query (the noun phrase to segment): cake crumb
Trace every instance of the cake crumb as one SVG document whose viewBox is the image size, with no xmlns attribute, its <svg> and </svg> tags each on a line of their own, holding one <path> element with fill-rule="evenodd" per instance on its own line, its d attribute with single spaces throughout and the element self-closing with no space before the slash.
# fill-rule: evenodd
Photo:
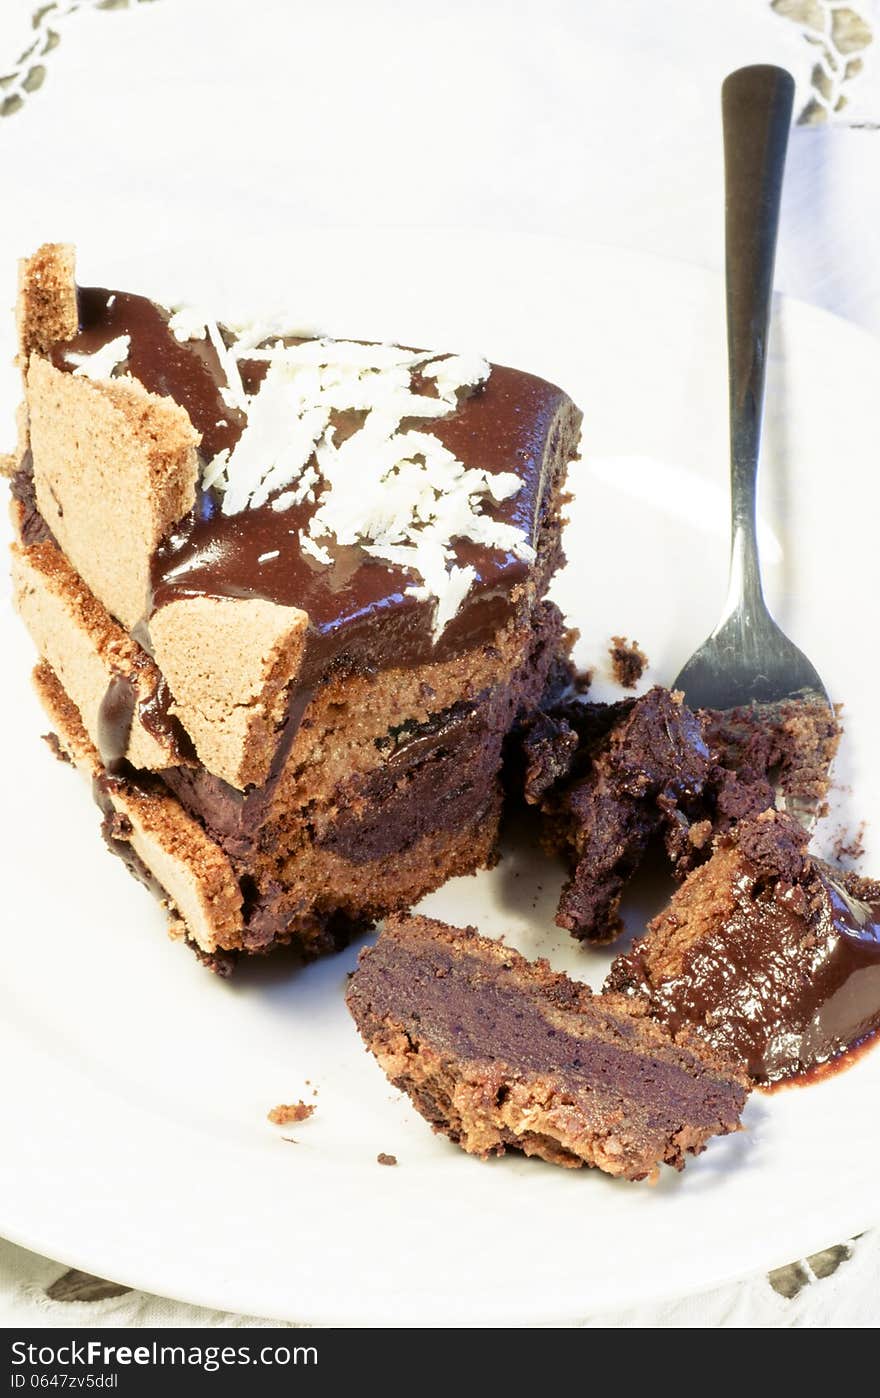
<svg viewBox="0 0 880 1398">
<path fill-rule="evenodd" d="M 864 857 L 864 844 L 865 822 L 861 821 L 855 833 L 851 835 L 843 829 L 834 844 L 833 849 L 834 858 L 838 861 L 848 861 L 854 864 Z"/>
<path fill-rule="evenodd" d="M 56 733 L 52 732 L 41 735 L 44 742 L 58 761 L 69 765 L 71 761 L 69 755 L 63 747 Z"/>
<path fill-rule="evenodd" d="M 272 1108 L 267 1115 L 268 1120 L 277 1125 L 285 1125 L 302 1122 L 310 1117 L 315 1111 L 315 1104 L 308 1104 L 301 1101 L 293 1104 L 280 1104 Z"/>
<path fill-rule="evenodd" d="M 615 679 L 624 689 L 635 689 L 649 662 L 647 656 L 641 649 L 637 641 L 630 641 L 624 636 L 612 636 L 608 653 L 611 659 L 612 671 Z"/>
<path fill-rule="evenodd" d="M 398 1163 L 397 1159 L 395 1155 L 381 1152 L 377 1156 L 377 1163 L 384 1166 L 396 1166 Z"/>
</svg>

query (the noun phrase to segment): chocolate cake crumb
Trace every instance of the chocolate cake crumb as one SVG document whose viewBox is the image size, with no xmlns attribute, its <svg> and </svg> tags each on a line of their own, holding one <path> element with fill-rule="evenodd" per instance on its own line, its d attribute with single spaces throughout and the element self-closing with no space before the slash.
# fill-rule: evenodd
<svg viewBox="0 0 880 1398">
<path fill-rule="evenodd" d="M 315 1104 L 308 1104 L 301 1101 L 293 1104 L 280 1104 L 272 1108 L 267 1115 L 268 1120 L 277 1125 L 285 1125 L 302 1122 L 310 1117 L 316 1109 Z"/>
<path fill-rule="evenodd" d="M 611 660 L 613 676 L 619 685 L 626 689 L 635 689 L 649 663 L 646 655 L 641 649 L 636 641 L 630 641 L 622 636 L 611 636 L 612 643 L 608 651 Z"/>
<path fill-rule="evenodd" d="M 189 937 L 184 937 L 186 944 L 195 955 L 200 964 L 223 980 L 230 978 L 234 972 L 238 963 L 238 958 L 236 952 L 207 952 Z"/>
<path fill-rule="evenodd" d="M 611 941 L 622 929 L 618 911 L 623 888 L 640 864 L 653 837 L 663 832 L 673 861 L 690 852 L 687 832 L 700 811 L 699 803 L 709 772 L 709 755 L 698 720 L 679 695 L 656 686 L 618 712 L 618 720 L 590 754 L 586 771 L 543 800 L 542 809 L 548 822 L 548 842 L 563 853 L 571 873 L 561 896 L 556 921 L 578 938 L 599 942 Z"/>
<path fill-rule="evenodd" d="M 467 1152 L 484 1158 L 513 1149 L 570 1168 L 586 1164 L 631 1181 L 656 1177 L 663 1162 L 681 1170 L 687 1153 L 700 1153 L 711 1136 L 736 1130 L 748 1089 L 747 1077 L 735 1064 L 705 1048 L 677 1043 L 647 1016 L 642 1005 L 618 995 L 594 996 L 587 986 L 552 971 L 546 959 L 530 962 L 505 944 L 423 917 L 390 916 L 374 946 L 363 951 L 345 999 L 362 1036 L 393 1085 L 407 1093 L 422 1117 Z"/>
<path fill-rule="evenodd" d="M 398 1163 L 397 1159 L 395 1155 L 381 1152 L 377 1156 L 377 1163 L 384 1166 L 396 1166 Z"/>
<path fill-rule="evenodd" d="M 719 830 L 746 815 L 755 815 L 775 803 L 777 787 L 782 801 L 793 810 L 808 809 L 817 816 L 825 814 L 830 769 L 843 731 L 837 708 L 833 713 L 825 703 L 794 699 L 775 704 L 761 704 L 720 711 L 703 709 L 699 714 L 717 771 L 714 778 Z"/>
<path fill-rule="evenodd" d="M 52 732 L 41 735 L 43 740 L 54 756 L 59 761 L 68 765 L 72 762 L 69 755 L 62 745 L 56 733 Z"/>
<path fill-rule="evenodd" d="M 842 830 L 833 847 L 833 853 L 836 860 L 856 863 L 864 857 L 864 838 L 866 825 L 863 820 L 857 828 L 854 835 Z"/>
</svg>

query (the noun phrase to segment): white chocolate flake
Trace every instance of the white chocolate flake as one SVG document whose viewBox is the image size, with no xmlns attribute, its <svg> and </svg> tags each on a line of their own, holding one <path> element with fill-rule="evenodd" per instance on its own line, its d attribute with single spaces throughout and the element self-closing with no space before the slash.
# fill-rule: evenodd
<svg viewBox="0 0 880 1398">
<path fill-rule="evenodd" d="M 489 378 L 490 364 L 480 356 L 451 355 L 433 360 L 422 367 L 421 372 L 423 377 L 435 379 L 439 395 L 445 398 L 454 397 L 461 388 L 479 386 Z"/>
<path fill-rule="evenodd" d="M 424 600 L 435 598 L 434 633 L 435 639 L 460 608 L 477 577 L 474 568 L 459 566 L 452 543 L 464 539 L 532 561 L 535 551 L 519 526 L 497 521 L 483 511 L 483 503 L 509 500 L 523 484 L 514 472 L 494 473 L 460 462 L 435 434 L 403 423 L 436 420 L 455 412 L 461 390 L 476 388 L 487 380 L 491 367 L 481 357 L 417 352 L 393 345 L 312 339 L 290 346 L 264 326 L 242 329 L 228 349 L 214 323 L 206 320 L 206 331 L 216 349 L 228 381 L 223 400 L 247 413 L 247 423 L 237 444 L 207 464 L 202 483 L 221 492 L 221 509 L 228 515 L 269 504 L 279 512 L 318 498 L 306 531 L 297 532 L 301 550 L 324 566 L 333 562 L 332 545 L 360 544 L 369 555 L 406 568 L 423 579 L 406 590 Z M 242 358 L 265 361 L 269 368 L 256 392 L 245 396 L 237 366 Z M 361 413 L 364 420 L 337 445 L 333 413 Z M 415 391 L 414 370 L 435 383 L 436 394 Z"/>
<path fill-rule="evenodd" d="M 327 549 L 319 545 L 308 535 L 300 530 L 298 536 L 301 551 L 312 557 L 321 564 L 328 566 L 333 562 L 332 557 Z"/>
<path fill-rule="evenodd" d="M 83 377 L 93 380 L 105 380 L 111 378 L 115 369 L 128 358 L 130 346 L 130 337 L 125 334 L 109 341 L 93 353 L 83 354 L 68 351 L 65 355 L 66 363 L 74 365 L 73 376 Z"/>
<path fill-rule="evenodd" d="M 204 339 L 206 334 L 207 317 L 194 307 L 188 306 L 181 306 L 174 311 L 169 320 L 168 327 L 177 340 L 181 342 Z"/>
</svg>

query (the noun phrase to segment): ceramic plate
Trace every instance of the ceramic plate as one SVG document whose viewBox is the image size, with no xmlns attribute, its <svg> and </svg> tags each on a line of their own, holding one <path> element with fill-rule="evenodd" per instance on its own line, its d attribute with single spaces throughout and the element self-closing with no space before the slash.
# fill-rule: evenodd
<svg viewBox="0 0 880 1398">
<path fill-rule="evenodd" d="M 434 1135 L 363 1050 L 342 1000 L 357 949 L 299 971 L 281 953 L 220 982 L 165 936 L 163 913 L 103 848 L 88 791 L 39 741 L 46 724 L 28 688 L 31 649 L 3 594 L 5 677 L 0 700 L 5 756 L 3 974 L 0 984 L 0 1098 L 6 1138 L 0 1161 L 0 1234 L 65 1263 L 147 1290 L 244 1314 L 319 1323 L 527 1323 L 572 1321 L 591 1312 L 695 1290 L 820 1249 L 878 1221 L 880 1050 L 823 1084 L 751 1099 L 741 1134 L 711 1143 L 705 1155 L 651 1189 L 514 1157 L 481 1164 Z M 614 696 L 605 653 L 612 632 L 638 638 L 652 661 L 645 682 L 670 680 L 719 614 L 726 574 L 726 388 L 721 279 L 690 267 L 568 241 L 459 232 L 272 234 L 270 252 L 233 219 L 215 261 L 179 222 L 136 247 L 99 228 L 82 246 L 80 279 L 229 304 L 288 305 L 300 321 L 336 332 L 481 351 L 559 381 L 586 410 L 582 463 L 574 467 L 567 568 L 554 593 L 582 635 L 579 660 L 595 667 L 597 695 Z M 880 346 L 855 328 L 804 305 L 779 301 L 773 332 L 761 504 L 767 589 L 778 619 L 806 650 L 845 709 L 846 729 L 832 810 L 817 837 L 825 846 L 866 820 L 866 871 L 880 868 L 875 648 L 864 640 L 876 590 L 880 475 Z M 426 910 L 457 923 L 469 922 L 598 985 L 610 958 L 577 948 L 552 922 L 561 871 L 514 842 L 495 871 L 452 883 L 425 901 Z M 269 1107 L 303 1097 L 318 1104 L 311 1120 L 280 1132 L 265 1121 Z M 628 931 L 638 929 L 666 891 L 643 879 L 626 901 Z M 3 379 L 0 421 L 11 424 L 16 388 L 12 374 Z M 379 1151 L 396 1155 L 397 1169 L 377 1165 Z M 4 268 L 19 251 L 2 243 Z"/>
</svg>

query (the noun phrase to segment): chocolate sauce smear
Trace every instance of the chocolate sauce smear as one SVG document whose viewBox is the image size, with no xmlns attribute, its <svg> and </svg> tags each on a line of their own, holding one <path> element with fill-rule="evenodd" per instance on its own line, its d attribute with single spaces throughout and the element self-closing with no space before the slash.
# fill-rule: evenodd
<svg viewBox="0 0 880 1398">
<path fill-rule="evenodd" d="M 369 557 L 359 546 L 333 547 L 334 559 L 328 567 L 301 553 L 296 536 L 308 523 L 316 503 L 279 513 L 268 506 L 223 516 L 216 491 L 199 489 L 194 511 L 175 526 L 153 557 L 151 613 L 175 599 L 197 596 L 260 598 L 307 611 L 311 622 L 301 683 L 311 686 L 335 664 L 372 670 L 444 659 L 486 642 L 516 612 L 518 587 L 528 575 L 528 566 L 514 555 L 460 540 L 454 548 L 460 563 L 475 568 L 476 580 L 460 610 L 435 644 L 431 633 L 432 604 L 407 595 L 406 588 L 421 581 L 414 573 Z M 546 504 L 548 464 L 574 453 L 580 419 L 562 391 L 534 376 L 495 366 L 484 388 L 461 400 L 454 414 L 427 425 L 461 460 L 494 473 L 513 470 L 524 483 L 518 493 L 504 503 L 485 506 L 500 520 L 518 525 L 534 543 Z M 130 336 L 130 353 L 119 372 L 130 372 L 151 392 L 170 396 L 185 408 L 202 437 L 201 450 L 205 461 L 236 443 L 246 422 L 242 414 L 228 409 L 219 394 L 226 380 L 210 339 L 179 342 L 168 328 L 169 313 L 144 297 L 94 288 L 79 289 L 80 331 L 75 339 L 52 352 L 57 368 L 71 369 L 68 353 L 92 353 L 121 334 Z M 265 363 L 243 360 L 239 366 L 246 389 L 253 392 L 265 371 Z"/>
<path fill-rule="evenodd" d="M 735 909 L 684 956 L 678 974 L 654 983 L 648 992 L 653 1014 L 675 1034 L 689 1026 L 716 1048 L 744 1061 L 752 1078 L 761 1085 L 772 1085 L 808 1075 L 845 1057 L 848 1053 L 880 1030 L 880 887 L 815 863 L 808 885 L 767 886 L 754 867 L 745 859 L 735 886 Z M 610 977 L 616 988 L 640 989 L 639 953 L 620 958 Z"/>
<path fill-rule="evenodd" d="M 116 672 L 112 676 L 99 708 L 98 717 L 97 745 L 105 770 L 111 775 L 122 775 L 128 770 L 127 755 L 132 725 L 136 717 L 153 738 L 175 750 L 182 765 L 190 765 L 196 758 L 190 737 L 171 710 L 173 699 L 163 675 L 145 697 L 139 698 L 135 673 Z"/>
<path fill-rule="evenodd" d="M 137 691 L 132 679 L 127 674 L 117 673 L 112 676 L 99 708 L 97 729 L 98 748 L 104 768 L 109 775 L 116 776 L 122 773 L 129 744 L 129 740 L 136 707 Z"/>
</svg>

